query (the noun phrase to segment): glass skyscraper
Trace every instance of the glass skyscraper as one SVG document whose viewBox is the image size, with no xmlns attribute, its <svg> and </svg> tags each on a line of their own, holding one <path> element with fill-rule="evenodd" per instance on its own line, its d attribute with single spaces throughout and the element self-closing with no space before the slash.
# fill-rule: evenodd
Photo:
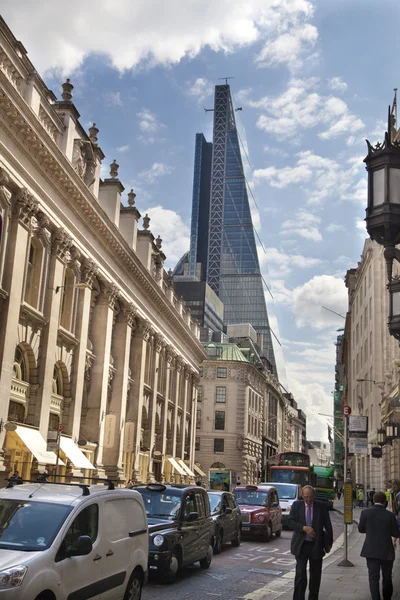
<svg viewBox="0 0 400 600">
<path fill-rule="evenodd" d="M 213 143 L 208 143 L 202 134 L 196 134 L 191 229 L 191 243 L 186 270 L 181 262 L 180 274 L 206 281 L 224 304 L 224 324 L 250 323 L 262 337 L 262 345 L 272 370 L 276 375 L 276 366 L 262 279 L 257 253 L 253 226 L 234 110 L 229 84 L 215 86 Z"/>
</svg>

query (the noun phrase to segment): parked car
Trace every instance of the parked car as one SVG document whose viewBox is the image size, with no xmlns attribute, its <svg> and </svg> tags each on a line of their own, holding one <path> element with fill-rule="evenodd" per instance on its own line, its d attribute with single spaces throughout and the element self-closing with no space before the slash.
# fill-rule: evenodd
<svg viewBox="0 0 400 600">
<path fill-rule="evenodd" d="M 296 484 L 280 483 L 264 483 L 260 485 L 274 486 L 278 492 L 279 500 L 280 505 L 282 510 L 282 522 L 283 528 L 287 527 L 288 519 L 292 505 L 295 501 L 301 499 L 302 495 L 301 490 L 302 486 Z"/>
<path fill-rule="evenodd" d="M 239 486 L 235 488 L 234 494 L 242 515 L 242 534 L 262 537 L 265 541 L 269 541 L 274 533 L 276 537 L 281 537 L 282 527 L 282 510 L 279 504 L 279 498 L 276 488 L 270 485 L 261 485 L 255 485 Z"/>
<path fill-rule="evenodd" d="M 5 600 L 42 600 L 49 597 L 58 600 L 69 598 L 89 598 L 125 600 L 140 600 L 142 587 L 147 577 L 148 550 L 149 546 L 147 520 L 142 497 L 134 491 L 99 485 L 84 486 L 65 484 L 31 483 L 0 489 L 0 597 Z"/>
<path fill-rule="evenodd" d="M 208 495 L 211 509 L 211 515 L 215 523 L 214 554 L 219 554 L 224 543 L 231 542 L 233 546 L 238 547 L 241 542 L 241 512 L 232 493 L 217 491 L 208 491 Z"/>
<path fill-rule="evenodd" d="M 145 486 L 139 486 L 135 488 L 142 496 L 149 523 L 149 573 L 154 573 L 163 581 L 167 583 L 173 582 L 179 569 L 199 561 L 201 568 L 208 569 L 212 560 L 214 540 L 214 522 L 211 516 L 209 500 L 207 493 L 202 487 L 179 484 L 173 485 L 149 484 Z"/>
</svg>

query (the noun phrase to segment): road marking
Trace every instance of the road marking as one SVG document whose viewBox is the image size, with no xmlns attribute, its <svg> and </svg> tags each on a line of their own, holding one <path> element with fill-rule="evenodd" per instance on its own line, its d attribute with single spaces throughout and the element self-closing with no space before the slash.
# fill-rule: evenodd
<svg viewBox="0 0 400 600">
<path fill-rule="evenodd" d="M 227 577 L 228 576 L 214 574 L 212 573 L 207 573 L 208 576 L 219 581 L 222 581 L 226 579 Z"/>
</svg>

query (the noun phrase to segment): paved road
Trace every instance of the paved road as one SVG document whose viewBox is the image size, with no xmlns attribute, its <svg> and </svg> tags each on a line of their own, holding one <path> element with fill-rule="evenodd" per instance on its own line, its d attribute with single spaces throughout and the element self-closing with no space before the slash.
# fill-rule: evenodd
<svg viewBox="0 0 400 600">
<path fill-rule="evenodd" d="M 295 567 L 295 561 L 290 552 L 290 541 L 292 533 L 284 530 L 280 539 L 273 537 L 269 543 L 253 541 L 243 541 L 239 548 L 232 548 L 230 544 L 226 545 L 220 555 L 214 556 L 210 569 L 206 571 L 201 570 L 198 563 L 181 571 L 178 575 L 177 581 L 171 585 L 160 585 L 152 579 L 143 592 L 142 599 L 147 600 L 237 600 L 265 586 L 275 579 L 281 577 Z M 343 531 L 343 516 L 331 511 L 331 518 L 336 540 Z M 251 600 L 249 595 L 246 600 Z"/>
</svg>

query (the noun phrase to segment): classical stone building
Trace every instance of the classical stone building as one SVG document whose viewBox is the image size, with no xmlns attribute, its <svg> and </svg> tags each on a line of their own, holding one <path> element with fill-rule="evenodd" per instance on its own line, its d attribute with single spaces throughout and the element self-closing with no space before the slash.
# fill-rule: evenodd
<svg viewBox="0 0 400 600">
<path fill-rule="evenodd" d="M 236 471 L 238 482 L 252 484 L 261 480 L 267 457 L 285 449 L 285 432 L 290 429 L 288 403 L 281 392 L 279 383 L 273 375 L 264 368 L 259 355 L 251 347 L 239 346 L 235 343 L 223 343 L 211 342 L 204 345 L 207 352 L 207 358 L 203 363 L 201 369 L 201 384 L 199 390 L 196 429 L 196 461 L 208 478 L 209 468 L 224 468 Z"/>
<path fill-rule="evenodd" d="M 399 344 L 388 332 L 387 321 L 389 310 L 389 295 L 387 289 L 386 267 L 382 246 L 368 239 L 365 244 L 361 259 L 356 269 L 347 271 L 346 280 L 349 296 L 349 304 L 343 340 L 344 388 L 341 400 L 342 405 L 351 405 L 352 415 L 363 415 L 368 417 L 368 452 L 364 454 L 354 454 L 350 462 L 354 482 L 362 484 L 367 488 L 382 489 L 390 480 L 399 479 L 400 467 L 400 448 L 398 439 L 383 447 L 383 458 L 372 458 L 372 448 L 377 446 L 377 430 L 390 421 L 400 421 L 400 411 L 395 399 L 399 396 L 400 355 Z M 398 265 L 394 264 L 394 274 L 398 276 Z"/>
<path fill-rule="evenodd" d="M 199 365 L 206 353 L 198 341 L 199 328 L 174 292 L 170 276 L 163 269 L 162 239 L 152 236 L 147 215 L 141 223 L 132 189 L 125 200 L 116 162 L 111 163 L 110 176 L 102 181 L 99 170 L 105 157 L 98 142 L 99 130 L 94 124 L 87 133 L 80 122 L 78 111 L 72 100 L 73 86 L 67 79 L 60 100 L 46 86 L 27 57 L 26 51 L 0 18 L 0 449 L 0 470 L 5 478 L 15 468 L 27 479 L 46 469 L 51 472 L 56 468 L 56 456 L 47 442 L 54 446 L 54 433 L 61 428 L 59 469 L 62 475 L 95 473 L 122 481 L 174 480 L 193 476 L 195 425 Z"/>
</svg>

